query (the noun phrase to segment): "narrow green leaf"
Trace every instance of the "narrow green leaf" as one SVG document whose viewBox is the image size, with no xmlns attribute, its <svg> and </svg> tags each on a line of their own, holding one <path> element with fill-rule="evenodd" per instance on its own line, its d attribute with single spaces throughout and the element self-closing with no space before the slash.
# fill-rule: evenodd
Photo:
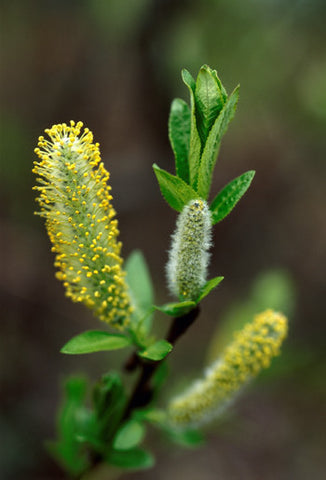
<svg viewBox="0 0 326 480">
<path fill-rule="evenodd" d="M 213 171 L 216 162 L 221 140 L 229 125 L 234 116 L 239 95 L 239 87 L 237 87 L 230 96 L 227 101 L 211 129 L 201 157 L 201 161 L 198 176 L 198 193 L 202 198 L 207 199 L 209 192 L 212 179 Z"/>
<path fill-rule="evenodd" d="M 90 330 L 82 333 L 74 337 L 63 346 L 60 353 L 71 354 L 81 354 L 97 352 L 101 351 L 114 350 L 126 347 L 132 343 L 130 338 L 120 334 L 113 334 L 103 331 Z"/>
<path fill-rule="evenodd" d="M 151 325 L 152 325 L 153 314 L 155 310 L 153 304 L 142 316 L 135 310 L 131 312 L 131 323 L 129 332 L 131 336 L 133 344 L 141 349 L 146 347 L 151 341 L 150 334 Z"/>
<path fill-rule="evenodd" d="M 215 198 L 212 203 L 210 207 L 212 214 L 212 221 L 213 225 L 219 222 L 225 218 L 232 210 L 242 197 L 248 189 L 255 174 L 255 171 L 248 171 L 233 180 L 222 189 Z"/>
<path fill-rule="evenodd" d="M 160 188 L 162 194 L 165 199 L 170 206 L 177 211 L 181 212 L 183 208 L 190 200 L 198 198 L 198 194 L 188 185 L 180 178 L 173 175 L 160 168 L 155 164 L 153 164 L 153 168 L 157 178 Z"/>
<path fill-rule="evenodd" d="M 97 449 L 100 449 L 102 446 L 99 440 L 98 435 L 98 426 L 96 417 L 95 412 L 87 408 L 80 408 L 77 413 L 78 430 L 75 435 L 75 440 L 82 444 L 86 443 L 93 446 Z"/>
<path fill-rule="evenodd" d="M 219 285 L 224 278 L 223 276 L 218 276 L 220 277 L 216 277 L 208 281 L 207 282 L 203 288 L 203 289 L 200 295 L 197 300 L 197 303 L 199 303 L 215 288 Z"/>
<path fill-rule="evenodd" d="M 136 419 L 138 419 L 141 421 L 146 421 L 150 423 L 156 424 L 160 424 L 165 425 L 167 422 L 167 413 L 166 411 L 162 409 L 152 408 L 146 408 L 144 409 L 135 411 L 134 415 Z"/>
<path fill-rule="evenodd" d="M 148 313 L 154 301 L 154 293 L 150 274 L 144 256 L 140 250 L 136 250 L 131 253 L 126 262 L 125 267 L 127 275 L 126 278 L 132 305 L 134 308 L 134 313 L 132 316 L 132 323 L 138 326 L 140 320 L 142 324 L 141 326 L 147 333 L 150 330 L 152 321 L 152 315 Z"/>
<path fill-rule="evenodd" d="M 111 411 L 115 409 L 117 403 L 120 403 L 120 399 L 125 397 L 124 389 L 121 378 L 117 372 L 111 372 L 102 376 L 99 382 L 97 382 L 94 388 L 93 395 L 93 402 L 99 419 L 108 412 L 106 411 Z"/>
<path fill-rule="evenodd" d="M 107 459 L 108 463 L 115 466 L 122 468 L 134 470 L 151 468 L 155 462 L 154 457 L 148 452 L 142 449 L 136 448 L 127 451 L 119 451 L 113 450 L 110 454 Z"/>
<path fill-rule="evenodd" d="M 143 440 L 145 433 L 145 429 L 142 423 L 138 421 L 134 420 L 130 420 L 122 425 L 122 426 L 118 431 L 114 439 L 113 445 L 114 449 L 119 450 L 129 450 L 137 446 Z"/>
<path fill-rule="evenodd" d="M 100 381 L 95 386 L 93 393 L 93 402 L 96 414 L 98 429 L 98 437 L 104 447 L 110 442 L 118 427 L 125 411 L 127 398 L 120 376 L 115 372 L 111 372 L 102 376 Z"/>
<path fill-rule="evenodd" d="M 206 442 L 203 435 L 200 431 L 196 430 L 178 430 L 166 429 L 165 432 L 170 440 L 179 445 L 183 447 L 190 448 L 195 448 L 201 446 Z"/>
<path fill-rule="evenodd" d="M 160 311 L 168 315 L 176 317 L 186 314 L 196 306 L 196 303 L 193 301 L 185 301 L 183 302 L 178 302 L 168 303 L 161 306 L 154 306 L 155 309 Z"/>
<path fill-rule="evenodd" d="M 184 68 L 181 73 L 183 81 L 189 89 L 194 92 L 196 87 L 196 83 L 194 79 L 188 70 Z"/>
<path fill-rule="evenodd" d="M 172 101 L 169 119 L 169 137 L 172 149 L 174 153 L 175 157 L 176 170 L 177 176 L 181 178 L 185 183 L 189 184 L 189 169 L 188 160 L 190 140 L 191 118 L 190 110 L 188 104 L 181 99 L 177 98 Z"/>
<path fill-rule="evenodd" d="M 169 368 L 167 362 L 162 362 L 158 367 L 155 372 L 152 378 L 153 394 L 152 400 L 155 402 L 157 394 L 160 392 L 161 388 L 167 379 L 169 374 Z"/>
<path fill-rule="evenodd" d="M 221 91 L 212 70 L 207 65 L 203 65 L 200 70 L 197 77 L 195 94 L 196 106 L 197 127 L 201 140 L 202 150 L 206 142 L 210 130 L 223 107 L 225 102 Z"/>
<path fill-rule="evenodd" d="M 153 304 L 154 298 L 152 282 L 148 268 L 144 256 L 140 250 L 136 250 L 131 253 L 126 262 L 125 267 L 127 275 L 127 279 L 128 285 L 132 292 L 133 298 L 133 302 L 137 308 L 144 312 Z"/>
<path fill-rule="evenodd" d="M 159 340 L 147 348 L 147 349 L 140 352 L 139 353 L 140 356 L 149 360 L 159 361 L 166 357 L 173 347 L 168 341 L 164 340 Z"/>
<path fill-rule="evenodd" d="M 188 88 L 190 93 L 191 115 L 190 141 L 189 150 L 188 163 L 189 161 L 189 170 L 190 184 L 195 190 L 197 186 L 198 171 L 200 162 L 201 147 L 201 143 L 200 138 L 197 127 L 195 108 L 195 91 L 196 85 L 195 81 L 189 72 L 185 68 L 182 71 L 182 77 L 183 81 Z"/>
<path fill-rule="evenodd" d="M 84 403 L 87 385 L 86 379 L 82 377 L 72 377 L 67 380 L 65 384 L 65 397 L 58 414 L 57 423 L 57 433 L 58 437 L 57 441 L 47 442 L 47 447 L 49 451 L 65 469 L 75 476 L 79 474 L 88 466 L 88 461 L 83 448 L 76 437 L 85 430 L 85 417 L 84 412 L 85 410 Z"/>
<path fill-rule="evenodd" d="M 226 91 L 218 75 L 216 70 L 211 70 L 211 72 L 217 84 L 219 89 L 220 89 L 223 99 L 224 103 L 227 101 L 228 96 Z"/>
</svg>

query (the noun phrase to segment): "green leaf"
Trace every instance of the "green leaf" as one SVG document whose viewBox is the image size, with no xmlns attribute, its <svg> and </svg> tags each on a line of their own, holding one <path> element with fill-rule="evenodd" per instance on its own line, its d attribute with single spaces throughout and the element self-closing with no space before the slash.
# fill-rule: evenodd
<svg viewBox="0 0 326 480">
<path fill-rule="evenodd" d="M 134 345 L 140 348 L 144 348 L 151 343 L 150 329 L 152 322 L 154 309 L 153 304 L 142 317 L 135 310 L 131 314 L 131 327 L 129 332 L 131 336 Z"/>
<path fill-rule="evenodd" d="M 107 460 L 112 465 L 122 468 L 134 470 L 151 468 L 155 463 L 154 458 L 150 453 L 142 449 L 137 448 L 127 451 L 119 451 L 113 450 L 108 457 Z"/>
<path fill-rule="evenodd" d="M 239 95 L 239 87 L 237 87 L 230 96 L 216 120 L 211 129 L 202 154 L 201 159 L 198 176 L 198 193 L 202 198 L 207 199 L 209 193 L 213 172 L 222 138 L 234 116 Z"/>
<path fill-rule="evenodd" d="M 76 418 L 78 426 L 78 431 L 76 431 L 75 438 L 79 443 L 84 444 L 86 443 L 93 446 L 97 450 L 101 449 L 102 446 L 98 438 L 98 425 L 96 417 L 95 412 L 89 409 L 85 408 L 80 408 L 77 412 Z"/>
<path fill-rule="evenodd" d="M 224 278 L 223 276 L 218 276 L 220 277 L 216 277 L 208 281 L 207 282 L 203 288 L 203 289 L 200 295 L 197 300 L 197 303 L 199 303 L 215 288 L 219 285 Z"/>
<path fill-rule="evenodd" d="M 129 290 L 132 305 L 134 308 L 134 315 L 132 315 L 132 322 L 137 326 L 141 320 L 141 326 L 147 333 L 150 330 L 153 316 L 151 314 L 147 314 L 152 307 L 154 300 L 154 293 L 150 274 L 144 256 L 140 250 L 136 250 L 131 253 L 126 262 L 125 267 L 127 275 L 126 278 Z"/>
<path fill-rule="evenodd" d="M 58 414 L 57 423 L 57 427 L 58 441 L 47 442 L 47 447 L 50 452 L 66 470 L 75 475 L 79 474 L 88 466 L 88 461 L 79 441 L 76 437 L 83 432 L 87 423 L 83 414 L 85 410 L 84 403 L 86 392 L 87 383 L 85 378 L 81 377 L 72 377 L 66 381 L 65 388 L 65 397 Z"/>
<path fill-rule="evenodd" d="M 242 197 L 248 189 L 255 174 L 255 171 L 248 171 L 233 180 L 222 189 L 215 198 L 212 203 L 210 207 L 212 214 L 212 221 L 213 225 L 219 222 L 225 218 L 232 210 Z"/>
<path fill-rule="evenodd" d="M 140 420 L 141 421 L 146 421 L 150 423 L 156 424 L 160 424 L 165 425 L 167 420 L 167 415 L 166 411 L 162 409 L 152 408 L 146 408 L 144 409 L 135 411 L 134 416 L 135 418 Z M 164 365 L 166 364 L 161 364 Z"/>
<path fill-rule="evenodd" d="M 219 89 L 221 92 L 224 103 L 227 101 L 228 96 L 226 91 L 218 75 L 216 70 L 211 70 L 211 73 L 215 80 L 217 84 Z"/>
<path fill-rule="evenodd" d="M 190 93 L 191 113 L 191 117 L 190 140 L 188 161 L 189 163 L 189 167 L 190 185 L 196 190 L 199 165 L 200 164 L 201 144 L 200 138 L 197 127 L 195 108 L 195 91 L 196 85 L 195 81 L 189 72 L 185 68 L 182 71 L 182 77 L 183 81 L 188 88 Z"/>
<path fill-rule="evenodd" d="M 170 316 L 178 317 L 187 313 L 191 310 L 196 306 L 196 302 L 192 301 L 184 301 L 182 302 L 178 302 L 168 303 L 161 306 L 154 306 L 155 309 L 160 311 Z"/>
<path fill-rule="evenodd" d="M 155 401 L 157 395 L 160 391 L 168 376 L 169 372 L 169 368 L 167 362 L 162 362 L 158 367 L 154 373 L 152 379 L 153 395 L 152 399 L 155 403 Z"/>
<path fill-rule="evenodd" d="M 129 420 L 128 422 L 124 423 L 117 433 L 114 439 L 113 445 L 114 449 L 119 450 L 129 450 L 137 446 L 143 440 L 145 433 L 145 429 L 142 423 L 138 421 L 134 420 Z"/>
<path fill-rule="evenodd" d="M 185 183 L 189 184 L 189 170 L 188 159 L 190 140 L 191 116 L 190 110 L 188 104 L 181 99 L 176 98 L 172 101 L 169 119 L 169 137 L 172 149 L 175 156 L 176 172 L 178 177 L 185 181 Z"/>
<path fill-rule="evenodd" d="M 147 349 L 140 352 L 139 353 L 140 356 L 149 360 L 159 361 L 166 357 L 168 353 L 172 350 L 173 347 L 168 341 L 164 340 L 159 340 L 147 348 Z"/>
<path fill-rule="evenodd" d="M 96 385 L 93 392 L 93 402 L 96 414 L 98 427 L 98 437 L 104 447 L 109 443 L 115 433 L 118 426 L 124 413 L 126 404 L 126 396 L 120 376 L 114 372 L 104 375 Z"/>
<path fill-rule="evenodd" d="M 124 397 L 123 385 L 120 377 L 118 373 L 114 372 L 110 372 L 110 373 L 103 375 L 99 382 L 95 385 L 93 393 L 93 401 L 98 417 L 105 415 L 106 411 L 114 409 L 116 404 L 121 397 Z"/>
<path fill-rule="evenodd" d="M 223 107 L 225 102 L 221 91 L 212 70 L 207 65 L 203 65 L 200 70 L 197 77 L 195 94 L 197 126 L 201 140 L 202 148 L 204 147 L 209 133 L 215 121 Z"/>
<path fill-rule="evenodd" d="M 200 431 L 196 430 L 180 430 L 166 429 L 165 431 L 169 439 L 175 443 L 181 446 L 189 448 L 195 448 L 201 446 L 206 442 L 203 435 Z"/>
<path fill-rule="evenodd" d="M 91 331 L 86 331 L 74 337 L 64 345 L 60 351 L 66 354 L 82 354 L 103 351 L 120 349 L 130 345 L 132 343 L 131 339 L 121 334 L 113 334 L 103 331 L 89 330 Z"/>
<path fill-rule="evenodd" d="M 173 175 L 160 168 L 155 164 L 153 164 L 153 168 L 157 178 L 160 188 L 162 194 L 165 199 L 170 206 L 177 211 L 181 212 L 183 208 L 190 200 L 198 198 L 198 194 L 188 185 L 180 178 Z"/>
</svg>

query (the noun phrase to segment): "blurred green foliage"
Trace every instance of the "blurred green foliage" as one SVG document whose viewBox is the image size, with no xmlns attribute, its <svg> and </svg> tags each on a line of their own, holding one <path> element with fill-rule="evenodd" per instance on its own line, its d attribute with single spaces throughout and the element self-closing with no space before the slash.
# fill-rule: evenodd
<svg viewBox="0 0 326 480">
<path fill-rule="evenodd" d="M 247 299 L 234 301 L 227 311 L 220 318 L 219 323 L 208 350 L 208 358 L 209 362 L 216 360 L 221 352 L 232 339 L 234 332 L 240 330 L 245 324 L 250 323 L 255 315 L 269 308 L 283 313 L 288 317 L 291 330 L 291 320 L 293 316 L 296 300 L 295 287 L 292 279 L 288 272 L 280 270 L 272 270 L 258 275 L 251 286 Z"/>
</svg>

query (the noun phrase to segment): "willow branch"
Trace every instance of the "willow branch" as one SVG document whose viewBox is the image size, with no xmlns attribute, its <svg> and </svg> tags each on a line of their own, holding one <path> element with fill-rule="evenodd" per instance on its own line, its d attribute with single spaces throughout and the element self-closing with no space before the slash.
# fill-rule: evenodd
<svg viewBox="0 0 326 480">
<path fill-rule="evenodd" d="M 128 418 L 133 410 L 137 408 L 143 407 L 149 404 L 153 396 L 153 388 L 151 380 L 155 372 L 165 359 L 158 361 L 153 361 L 141 359 L 133 355 L 126 364 L 126 369 L 130 370 L 134 369 L 136 365 L 141 365 L 141 373 L 137 383 L 131 396 L 125 412 L 124 418 Z M 182 316 L 174 318 L 166 337 L 166 340 L 174 346 L 182 335 L 186 334 L 185 333 L 198 317 L 200 310 L 199 306 L 196 306 L 193 310 Z"/>
</svg>

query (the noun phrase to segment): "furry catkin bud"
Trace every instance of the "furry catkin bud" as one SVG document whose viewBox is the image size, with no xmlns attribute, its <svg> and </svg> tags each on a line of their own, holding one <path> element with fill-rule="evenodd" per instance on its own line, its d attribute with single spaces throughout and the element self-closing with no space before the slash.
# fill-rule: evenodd
<svg viewBox="0 0 326 480">
<path fill-rule="evenodd" d="M 268 367 L 273 357 L 279 355 L 280 347 L 287 333 L 287 319 L 281 314 L 268 309 L 254 318 L 253 322 L 249 323 L 239 332 L 235 336 L 234 340 L 226 349 L 223 356 L 208 369 L 204 377 L 196 382 L 185 392 L 171 401 L 168 412 L 171 421 L 175 426 L 185 427 L 206 423 L 220 414 L 227 405 L 248 381 L 254 377 L 264 368 Z"/>
<path fill-rule="evenodd" d="M 177 296 L 181 300 L 195 300 L 199 295 L 206 282 L 209 255 L 208 250 L 211 245 L 211 216 L 209 208 L 206 202 L 200 199 L 196 199 L 189 202 L 183 209 L 178 218 L 177 223 L 176 230 L 172 237 L 172 243 L 169 255 L 169 260 L 166 268 L 168 284 L 171 293 Z"/>
</svg>

